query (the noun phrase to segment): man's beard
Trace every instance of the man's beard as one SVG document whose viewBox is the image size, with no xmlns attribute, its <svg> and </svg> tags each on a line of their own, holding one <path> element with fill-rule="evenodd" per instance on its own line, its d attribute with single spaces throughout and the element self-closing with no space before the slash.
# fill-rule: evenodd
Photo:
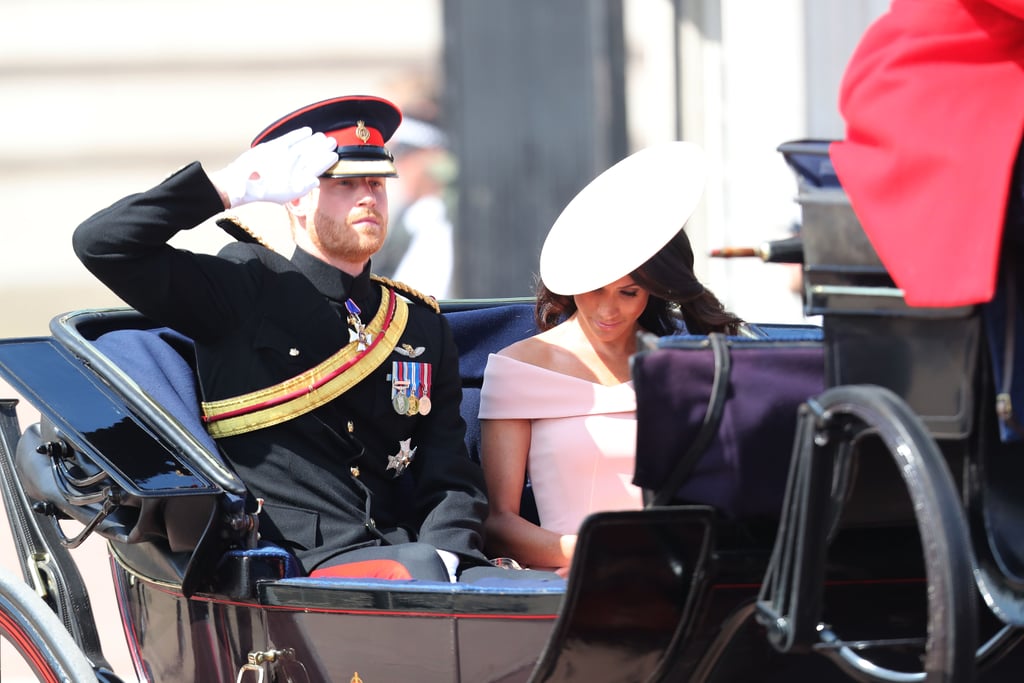
<svg viewBox="0 0 1024 683">
<path fill-rule="evenodd" d="M 326 255 L 353 262 L 365 261 L 382 248 L 387 232 L 387 225 L 382 215 L 375 211 L 366 211 L 357 215 L 351 215 L 343 222 L 330 215 L 317 210 L 315 214 L 314 232 L 311 236 L 318 248 Z M 367 233 L 350 225 L 367 216 L 374 216 L 379 222 L 379 231 Z"/>
</svg>

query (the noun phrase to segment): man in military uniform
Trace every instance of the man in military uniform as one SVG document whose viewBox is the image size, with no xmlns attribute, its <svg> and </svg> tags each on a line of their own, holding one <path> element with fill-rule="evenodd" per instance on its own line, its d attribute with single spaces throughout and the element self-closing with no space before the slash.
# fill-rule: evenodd
<svg viewBox="0 0 1024 683">
<path fill-rule="evenodd" d="M 225 168 L 209 174 L 195 161 L 148 191 L 126 197 L 85 221 L 74 233 L 74 250 L 88 269 L 137 311 L 194 338 L 205 422 L 231 464 L 249 488 L 258 507 L 261 536 L 293 551 L 306 571 L 314 574 L 453 580 L 468 568 L 489 565 L 482 551 L 481 531 L 487 508 L 481 472 L 466 454 L 456 347 L 448 326 L 433 300 L 370 274 L 370 260 L 388 234 L 388 205 L 384 178 L 396 176 L 392 156 L 384 146 L 402 119 L 395 105 L 380 98 L 356 96 L 318 102 L 286 115 L 257 135 L 249 149 Z M 215 256 L 171 248 L 167 240 L 223 211 L 255 200 L 282 203 L 289 212 L 296 249 L 290 258 L 267 248 L 237 224 L 221 224 L 240 238 Z"/>
</svg>

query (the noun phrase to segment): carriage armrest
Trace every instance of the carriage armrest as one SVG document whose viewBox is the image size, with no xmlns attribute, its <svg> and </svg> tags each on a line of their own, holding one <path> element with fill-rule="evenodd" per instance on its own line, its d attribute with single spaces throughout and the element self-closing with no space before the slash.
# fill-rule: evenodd
<svg viewBox="0 0 1024 683">
<path fill-rule="evenodd" d="M 520 573 L 528 570 L 508 570 L 518 576 L 488 578 L 472 583 L 457 583 L 417 580 L 401 580 L 301 577 L 261 583 L 258 588 L 260 603 L 267 605 L 305 605 L 310 607 L 400 611 L 425 614 L 450 615 L 491 613 L 496 615 L 513 613 L 520 617 L 550 617 L 558 612 L 566 591 L 566 582 L 560 579 L 523 577 Z"/>
</svg>

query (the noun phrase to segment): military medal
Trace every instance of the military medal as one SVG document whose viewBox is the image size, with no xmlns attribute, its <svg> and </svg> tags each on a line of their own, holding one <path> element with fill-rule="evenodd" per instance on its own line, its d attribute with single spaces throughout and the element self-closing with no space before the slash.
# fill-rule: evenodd
<svg viewBox="0 0 1024 683">
<path fill-rule="evenodd" d="M 372 334 L 366 331 L 364 325 L 359 316 L 361 312 L 360 308 L 351 299 L 347 299 L 345 303 L 346 310 L 348 311 L 347 322 L 353 327 L 349 331 L 349 342 L 357 342 L 357 347 L 359 351 L 366 350 L 367 346 L 372 342 Z"/>
<path fill-rule="evenodd" d="M 418 410 L 421 415 L 426 415 L 430 412 L 431 404 L 429 396 L 425 395 L 420 398 L 418 404 Z"/>
<path fill-rule="evenodd" d="M 408 402 L 410 382 L 408 375 L 408 370 L 405 363 L 401 362 L 393 362 L 391 375 L 392 383 L 392 404 L 396 413 L 400 415 L 407 415 L 409 406 Z"/>
<path fill-rule="evenodd" d="M 429 364 L 423 364 L 423 368 L 421 388 L 421 394 L 418 400 L 418 410 L 420 415 L 427 415 L 431 409 L 431 401 L 429 395 L 431 387 L 432 366 Z"/>
<path fill-rule="evenodd" d="M 398 368 L 393 368 L 392 381 L 392 404 L 395 412 L 401 415 L 406 415 L 408 411 L 408 391 L 409 381 L 399 376 Z"/>
<path fill-rule="evenodd" d="M 424 415 L 428 414 L 431 409 L 431 401 L 429 396 L 431 388 L 432 364 L 406 361 L 392 361 L 392 402 L 396 413 L 409 416 Z"/>
<path fill-rule="evenodd" d="M 399 441 L 399 451 L 397 454 L 388 456 L 388 464 L 385 471 L 394 471 L 394 477 L 400 476 L 405 469 L 413 462 L 415 455 L 416 447 L 410 448 L 411 438 Z"/>
</svg>

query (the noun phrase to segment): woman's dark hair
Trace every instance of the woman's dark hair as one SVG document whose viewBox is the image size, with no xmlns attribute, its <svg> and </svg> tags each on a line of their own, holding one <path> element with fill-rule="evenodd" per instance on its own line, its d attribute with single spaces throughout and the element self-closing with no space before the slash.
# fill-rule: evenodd
<svg viewBox="0 0 1024 683">
<path fill-rule="evenodd" d="M 727 311 L 722 303 L 698 281 L 693 271 L 694 256 L 687 236 L 681 229 L 661 250 L 630 274 L 634 281 L 649 293 L 648 303 L 639 319 L 639 324 L 645 329 L 659 336 L 680 332 L 680 319 L 690 334 L 706 334 L 710 332 L 738 333 L 742 319 Z M 535 316 L 538 327 L 542 330 L 550 329 L 570 316 L 577 310 L 573 297 L 553 293 L 538 279 L 536 294 Z"/>
</svg>

